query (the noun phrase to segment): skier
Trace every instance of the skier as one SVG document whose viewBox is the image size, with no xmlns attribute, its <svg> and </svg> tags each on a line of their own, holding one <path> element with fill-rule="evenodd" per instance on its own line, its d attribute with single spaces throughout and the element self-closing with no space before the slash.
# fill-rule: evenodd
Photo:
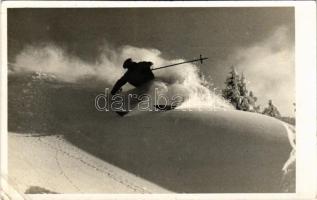
<svg viewBox="0 0 317 200">
<path fill-rule="evenodd" d="M 140 101 L 139 96 L 144 95 L 141 93 L 145 93 L 149 89 L 151 81 L 155 78 L 153 73 L 150 67 L 154 64 L 151 62 L 137 62 L 139 63 L 134 62 L 131 58 L 129 58 L 123 62 L 123 68 L 127 70 L 123 76 L 116 82 L 111 91 L 111 95 L 115 95 L 117 92 L 122 90 L 121 87 L 127 83 L 129 83 L 137 88 L 138 88 L 137 98 L 128 99 L 124 99 L 122 111 L 117 111 L 115 112 L 121 116 L 125 115 L 129 112 L 128 108 L 132 108 L 136 106 Z M 134 95 L 136 94 L 132 94 L 130 95 Z"/>
<path fill-rule="evenodd" d="M 135 62 L 130 58 L 124 61 L 123 68 L 128 70 L 126 72 L 115 84 L 111 92 L 112 95 L 116 94 L 121 88 L 121 87 L 127 83 L 127 82 L 136 87 L 140 87 L 152 80 L 154 79 L 154 75 L 150 67 L 154 64 L 151 62 L 141 62 L 137 63 Z"/>
</svg>

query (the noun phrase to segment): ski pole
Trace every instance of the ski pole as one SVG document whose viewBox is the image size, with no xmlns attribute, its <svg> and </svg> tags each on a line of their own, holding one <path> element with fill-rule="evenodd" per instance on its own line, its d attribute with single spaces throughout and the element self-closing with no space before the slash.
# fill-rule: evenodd
<svg viewBox="0 0 317 200">
<path fill-rule="evenodd" d="M 207 60 L 208 59 L 207 57 L 203 58 L 201 54 L 199 59 L 189 60 L 191 61 L 186 61 L 178 63 L 173 64 L 160 67 L 154 68 L 153 67 L 152 71 L 165 68 L 174 66 L 183 64 L 188 63 L 197 62 L 195 61 L 200 61 L 201 65 L 203 62 L 203 60 Z"/>
</svg>

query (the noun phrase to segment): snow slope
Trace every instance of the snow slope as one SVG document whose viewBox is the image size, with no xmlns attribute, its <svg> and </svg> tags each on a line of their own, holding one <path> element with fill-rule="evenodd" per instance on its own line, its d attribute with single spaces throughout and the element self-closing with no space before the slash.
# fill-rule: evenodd
<svg viewBox="0 0 317 200">
<path fill-rule="evenodd" d="M 168 192 L 168 191 L 119 168 L 108 163 L 66 142 L 61 135 L 47 136 L 42 136 L 31 134 L 27 134 L 23 135 L 14 133 L 9 133 L 9 183 L 20 193 L 96 193 L 100 192 L 109 193 L 141 193 Z M 37 186 L 40 189 L 34 190 Z"/>
<path fill-rule="evenodd" d="M 283 123 L 276 119 L 259 114 L 228 110 L 202 111 L 194 109 L 186 112 L 179 110 L 164 112 L 133 112 L 122 118 L 111 112 L 98 112 L 94 107 L 94 97 L 101 92 L 102 88 L 44 82 L 29 82 L 25 76 L 9 78 L 9 138 L 9 178 L 20 192 L 30 191 L 30 187 L 37 186 L 53 192 L 64 193 L 90 192 L 107 193 L 125 193 L 136 192 L 140 193 L 155 192 L 201 193 L 238 192 L 294 192 L 295 175 L 288 175 L 286 180 L 284 175 L 283 168 L 289 157 L 292 148 L 289 138 L 289 134 Z M 285 181 L 289 183 L 285 189 Z"/>
</svg>

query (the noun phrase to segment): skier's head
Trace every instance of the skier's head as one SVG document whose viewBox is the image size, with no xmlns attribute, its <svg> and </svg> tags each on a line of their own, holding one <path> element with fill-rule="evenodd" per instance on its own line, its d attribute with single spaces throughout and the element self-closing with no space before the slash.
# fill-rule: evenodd
<svg viewBox="0 0 317 200">
<path fill-rule="evenodd" d="M 127 69 L 134 64 L 133 60 L 130 58 L 129 58 L 125 60 L 123 64 L 123 68 L 126 69 Z"/>
</svg>

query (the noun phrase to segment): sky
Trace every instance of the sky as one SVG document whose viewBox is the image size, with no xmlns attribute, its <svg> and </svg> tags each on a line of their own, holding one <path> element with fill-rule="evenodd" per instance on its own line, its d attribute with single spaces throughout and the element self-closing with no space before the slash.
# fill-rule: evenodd
<svg viewBox="0 0 317 200">
<path fill-rule="evenodd" d="M 293 102 L 295 102 L 294 45 L 294 9 L 286 7 L 265 8 L 260 8 L 98 8 L 90 9 L 86 8 L 76 9 L 65 8 L 53 9 L 8 9 L 8 61 L 14 63 L 23 50 L 30 46 L 40 46 L 44 44 L 52 44 L 64 50 L 69 56 L 74 57 L 88 63 L 96 63 L 105 47 L 113 49 L 117 49 L 127 45 L 139 48 L 158 50 L 163 58 L 170 60 L 175 59 L 189 60 L 197 57 L 201 54 L 209 58 L 203 65 L 198 65 L 204 75 L 211 78 L 216 88 L 224 88 L 224 81 L 233 65 L 241 75 L 242 71 L 247 79 L 249 87 L 258 98 L 258 103 L 265 107 L 269 98 L 278 107 L 283 115 L 293 116 L 294 112 Z"/>
</svg>

